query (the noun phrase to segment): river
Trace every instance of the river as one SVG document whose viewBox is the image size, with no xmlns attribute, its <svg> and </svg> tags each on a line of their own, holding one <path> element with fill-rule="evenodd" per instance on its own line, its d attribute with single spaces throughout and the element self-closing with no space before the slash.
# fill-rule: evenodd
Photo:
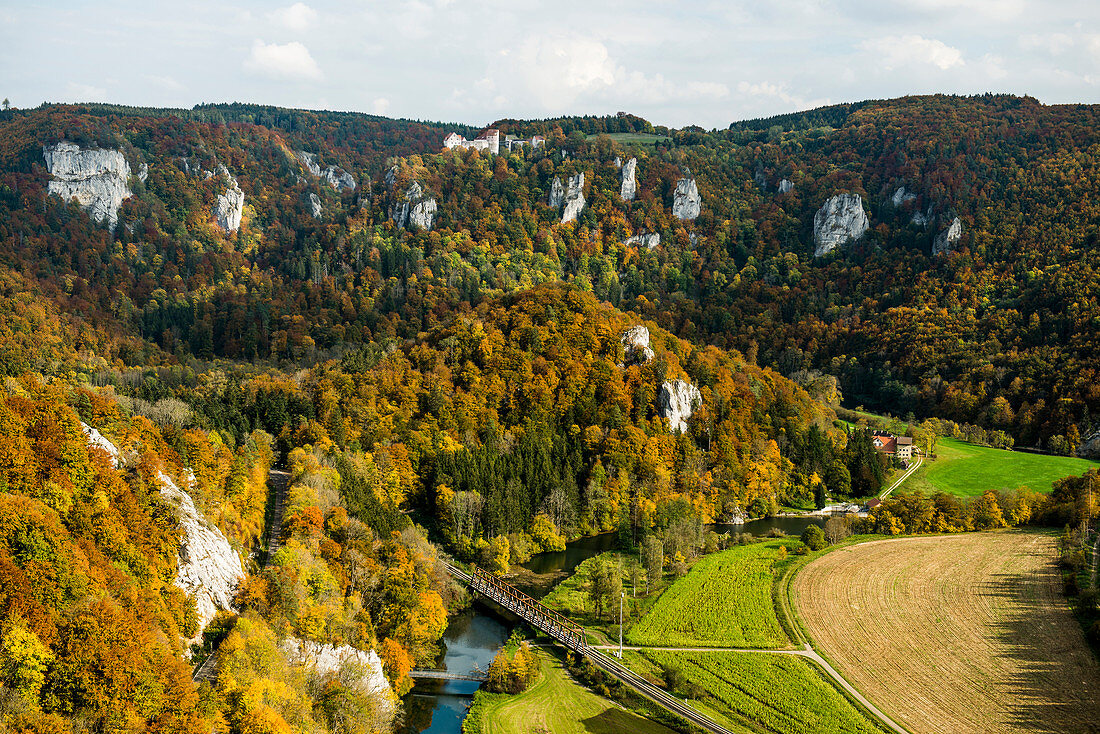
<svg viewBox="0 0 1100 734">
<path fill-rule="evenodd" d="M 456 615 L 451 621 L 441 641 L 442 652 L 436 662 L 437 668 L 463 673 L 471 671 L 475 666 L 484 671 L 509 637 L 515 618 L 476 602 L 471 607 Z M 398 730 L 402 734 L 460 734 L 462 722 L 479 683 L 467 681 L 419 680 L 403 700 L 406 713 L 404 726 Z M 585 559 L 614 548 L 616 544 L 616 533 L 586 537 L 569 543 L 564 551 L 539 554 L 521 566 L 538 575 L 554 574 L 560 577 L 569 574 Z M 743 525 L 711 525 L 706 528 L 720 533 L 733 532 L 749 532 L 762 536 L 773 529 L 779 529 L 790 535 L 799 536 L 809 524 L 824 524 L 824 517 L 781 517 L 755 520 Z M 544 590 L 528 586 L 521 581 L 516 584 L 534 596 L 541 596 Z"/>
</svg>

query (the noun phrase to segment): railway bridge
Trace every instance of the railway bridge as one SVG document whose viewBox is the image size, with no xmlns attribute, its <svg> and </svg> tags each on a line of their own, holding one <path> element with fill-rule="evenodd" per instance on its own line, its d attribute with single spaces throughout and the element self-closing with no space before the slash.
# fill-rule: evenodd
<svg viewBox="0 0 1100 734">
<path fill-rule="evenodd" d="M 510 611 L 566 648 L 587 658 L 590 662 L 657 704 L 713 734 L 734 734 L 727 729 L 627 668 L 600 650 L 588 644 L 583 628 L 492 574 L 475 566 L 469 572 L 450 564 L 445 564 L 449 573 L 472 590 Z"/>
</svg>

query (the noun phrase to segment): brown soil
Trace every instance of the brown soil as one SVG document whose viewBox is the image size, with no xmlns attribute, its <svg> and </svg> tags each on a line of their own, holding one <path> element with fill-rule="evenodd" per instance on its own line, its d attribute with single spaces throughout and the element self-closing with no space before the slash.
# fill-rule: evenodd
<svg viewBox="0 0 1100 734">
<path fill-rule="evenodd" d="M 949 732 L 1100 732 L 1100 668 L 1062 594 L 1053 535 L 1008 531 L 877 541 L 836 550 L 807 565 L 794 580 L 795 602 L 816 647 L 864 695 L 914 734 Z"/>
</svg>

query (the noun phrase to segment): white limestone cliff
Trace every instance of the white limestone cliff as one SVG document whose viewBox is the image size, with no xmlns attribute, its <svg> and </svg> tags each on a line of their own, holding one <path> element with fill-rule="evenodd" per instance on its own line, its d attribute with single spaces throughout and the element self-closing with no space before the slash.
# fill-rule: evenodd
<svg viewBox="0 0 1100 734">
<path fill-rule="evenodd" d="M 289 637 L 279 642 L 279 648 L 291 664 L 300 665 L 308 671 L 321 675 L 336 672 L 345 664 L 352 664 L 360 668 L 362 676 L 359 680 L 362 690 L 376 698 L 381 709 L 391 715 L 395 709 L 394 700 L 387 680 L 384 674 L 382 662 L 374 650 L 365 651 L 346 645 L 338 646 L 322 644 L 294 637 Z"/>
<path fill-rule="evenodd" d="M 620 340 L 624 347 L 625 365 L 638 364 L 643 364 L 654 358 L 654 352 L 650 347 L 650 333 L 647 327 L 640 325 L 635 325 L 621 335 Z"/>
<path fill-rule="evenodd" d="M 137 176 L 139 180 L 143 183 L 147 181 L 149 169 L 148 164 L 143 162 L 140 167 Z"/>
<path fill-rule="evenodd" d="M 157 475 L 161 496 L 178 511 L 180 528 L 183 532 L 178 557 L 178 571 L 174 584 L 194 598 L 201 629 L 192 642 L 200 638 L 202 629 L 211 621 L 218 610 L 232 609 L 232 603 L 238 583 L 245 576 L 240 559 L 220 530 L 204 518 L 195 506 L 192 498 L 161 470 Z M 96 429 L 82 423 L 82 428 L 88 439 L 89 446 L 100 448 L 107 453 L 113 466 L 117 468 L 122 465 L 122 451 Z"/>
<path fill-rule="evenodd" d="M 892 203 L 895 208 L 901 207 L 904 204 L 916 200 L 917 196 L 913 193 L 907 191 L 904 185 L 896 190 L 891 199 Z"/>
<path fill-rule="evenodd" d="M 585 181 L 585 175 L 582 171 L 569 178 L 568 184 L 564 200 L 561 222 L 564 223 L 575 221 L 585 205 L 585 199 L 583 193 L 583 189 Z"/>
<path fill-rule="evenodd" d="M 621 187 L 620 196 L 623 201 L 630 201 L 634 200 L 636 193 L 636 176 L 637 158 L 631 158 L 621 167 Z"/>
<path fill-rule="evenodd" d="M 310 208 L 312 216 L 316 219 L 321 219 L 323 214 L 323 207 L 320 199 L 316 193 L 310 193 L 309 198 Z"/>
<path fill-rule="evenodd" d="M 384 177 L 384 183 L 387 190 L 392 191 L 396 183 L 399 173 L 398 168 L 396 165 L 388 169 Z"/>
<path fill-rule="evenodd" d="M 963 232 L 961 222 L 959 218 L 955 217 L 949 227 L 938 234 L 934 241 L 932 251 L 933 256 L 952 251 L 953 247 L 961 238 Z"/>
<path fill-rule="evenodd" d="M 778 185 L 777 190 L 779 194 L 785 194 L 793 190 L 794 186 L 793 182 L 785 178 L 780 181 Z"/>
<path fill-rule="evenodd" d="M 692 415 L 696 406 L 701 404 L 702 398 L 700 391 L 692 384 L 683 380 L 665 381 L 661 387 L 658 397 L 658 413 L 669 421 L 670 432 L 680 431 L 685 433 L 687 429 L 687 421 Z"/>
<path fill-rule="evenodd" d="M 657 233 L 642 234 L 634 235 L 623 241 L 622 244 L 629 246 L 641 245 L 646 247 L 647 250 L 652 250 L 659 246 L 661 239 L 661 235 Z"/>
<path fill-rule="evenodd" d="M 245 197 L 236 180 L 223 165 L 218 165 L 218 173 L 228 179 L 229 184 L 225 194 L 218 195 L 215 204 L 213 213 L 218 226 L 226 232 L 238 231 L 241 222 Z"/>
<path fill-rule="evenodd" d="M 295 151 L 295 155 L 311 175 L 324 181 L 339 192 L 355 189 L 357 184 L 353 176 L 340 167 L 332 165 L 322 169 L 316 161 L 316 155 L 305 151 Z"/>
<path fill-rule="evenodd" d="M 551 185 L 551 189 L 549 197 L 548 204 L 552 209 L 556 209 L 560 208 L 564 200 L 565 192 L 561 179 L 555 176 Z"/>
<path fill-rule="evenodd" d="M 701 198 L 694 178 L 682 178 L 677 182 L 673 202 L 673 215 L 683 221 L 692 221 L 699 216 L 701 208 Z"/>
<path fill-rule="evenodd" d="M 174 583 L 195 599 L 201 630 L 212 620 L 218 610 L 232 610 L 232 604 L 239 581 L 245 576 L 239 555 L 235 552 L 222 532 L 198 511 L 190 495 L 179 487 L 161 471 L 158 475 L 161 495 L 178 510 L 180 527 L 183 532 L 179 552 L 177 576 Z"/>
<path fill-rule="evenodd" d="M 916 211 L 911 218 L 911 223 L 917 226 L 925 227 L 932 222 L 932 207 L 930 204 L 926 212 Z"/>
<path fill-rule="evenodd" d="M 858 194 L 846 194 L 833 195 L 815 214 L 814 225 L 815 256 L 821 256 L 831 252 L 841 245 L 860 239 L 869 227 L 869 221 L 862 207 L 862 199 Z"/>
<path fill-rule="evenodd" d="M 427 230 L 432 228 L 437 211 L 437 203 L 434 198 L 425 196 L 423 189 L 419 183 L 414 181 L 409 186 L 405 193 L 404 199 L 391 208 L 391 217 L 398 227 L 404 227 L 408 226 L 415 229 L 422 229 Z"/>
<path fill-rule="evenodd" d="M 67 201 L 74 198 L 97 222 L 106 221 L 111 231 L 116 227 L 120 208 L 123 201 L 133 195 L 128 186 L 130 168 L 121 151 L 110 149 L 83 149 L 71 142 L 63 141 L 51 146 L 43 146 L 43 154 L 47 169 L 53 178 L 48 182 L 48 194 Z"/>
</svg>

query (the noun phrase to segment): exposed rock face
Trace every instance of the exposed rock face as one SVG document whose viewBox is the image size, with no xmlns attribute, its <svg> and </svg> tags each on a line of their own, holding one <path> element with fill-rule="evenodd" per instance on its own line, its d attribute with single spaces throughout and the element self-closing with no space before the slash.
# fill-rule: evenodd
<svg viewBox="0 0 1100 734">
<path fill-rule="evenodd" d="M 696 405 L 701 404 L 702 397 L 700 391 L 692 384 L 682 380 L 663 382 L 658 397 L 658 413 L 669 421 L 670 431 L 674 432 L 678 431 L 687 432 L 687 421 L 692 415 Z"/>
<path fill-rule="evenodd" d="M 148 177 L 148 173 L 149 169 L 148 164 L 143 162 L 141 165 L 137 176 L 140 181 L 144 183 Z"/>
<path fill-rule="evenodd" d="M 895 208 L 901 207 L 905 203 L 913 201 L 917 198 L 916 194 L 907 191 L 903 185 L 896 190 L 891 199 L 892 203 Z"/>
<path fill-rule="evenodd" d="M 629 329 L 621 335 L 621 342 L 624 346 L 625 360 L 625 365 L 638 364 L 643 364 L 653 359 L 654 353 L 650 346 L 650 333 L 645 326 L 637 325 Z"/>
<path fill-rule="evenodd" d="M 158 473 L 161 495 L 178 509 L 180 526 L 183 532 L 179 555 L 178 575 L 174 583 L 194 598 L 201 629 L 211 621 L 217 611 L 231 609 L 237 586 L 244 573 L 239 556 L 231 547 L 223 533 L 199 513 L 189 494 L 181 489 L 165 474 Z"/>
<path fill-rule="evenodd" d="M 217 610 L 231 609 L 237 585 L 244 573 L 240 559 L 220 530 L 206 520 L 196 508 L 190 495 L 178 487 L 173 480 L 162 472 L 157 472 L 161 496 L 179 511 L 179 526 L 183 531 L 178 560 L 178 572 L 174 584 L 195 598 L 200 625 L 200 632 L 193 641 L 199 639 L 202 630 L 213 618 Z M 122 458 L 120 450 L 97 430 L 83 423 L 82 428 L 87 436 L 89 445 L 103 449 L 110 458 L 112 465 L 119 468 Z"/>
<path fill-rule="evenodd" d="M 437 204 L 435 198 L 429 198 L 416 203 L 413 207 L 410 213 L 409 220 L 410 226 L 415 229 L 428 230 L 432 228 L 437 211 Z"/>
<path fill-rule="evenodd" d="M 683 178 L 678 181 L 674 194 L 673 205 L 673 215 L 683 221 L 691 221 L 699 217 L 701 206 L 701 200 L 695 180 L 691 178 Z"/>
<path fill-rule="evenodd" d="M 390 215 L 400 228 L 408 226 L 417 229 L 429 229 L 433 226 L 437 208 L 437 204 L 434 198 L 426 197 L 420 184 L 414 180 L 410 185 L 405 194 L 404 200 L 394 206 Z"/>
<path fill-rule="evenodd" d="M 779 183 L 777 189 L 779 194 L 784 194 L 789 192 L 794 189 L 794 184 L 790 180 L 783 178 Z"/>
<path fill-rule="evenodd" d="M 1100 430 L 1099 430 L 1084 438 L 1077 448 L 1077 456 L 1084 458 L 1095 459 L 1100 458 Z"/>
<path fill-rule="evenodd" d="M 856 194 L 839 194 L 830 198 L 815 215 L 814 226 L 815 256 L 821 256 L 833 251 L 838 247 L 850 241 L 857 240 L 865 233 L 869 226 L 868 218 L 863 210 L 861 197 Z"/>
<path fill-rule="evenodd" d="M 395 186 L 399 171 L 396 165 L 388 169 L 384 177 L 384 182 L 386 189 L 391 191 Z"/>
<path fill-rule="evenodd" d="M 244 201 L 244 195 L 235 179 L 224 166 L 219 165 L 218 172 L 228 178 L 229 186 L 224 194 L 218 196 L 214 207 L 214 216 L 219 227 L 227 232 L 238 231 L 242 217 Z"/>
<path fill-rule="evenodd" d="M 932 254 L 935 255 L 951 251 L 954 244 L 960 240 L 963 232 L 961 222 L 959 218 L 955 217 L 949 227 L 938 234 L 933 244 Z"/>
<path fill-rule="evenodd" d="M 130 168 L 121 151 L 109 149 L 82 149 L 74 143 L 63 141 L 51 146 L 43 146 L 43 154 L 47 169 L 53 178 L 48 184 L 48 193 L 67 201 L 73 198 L 98 222 L 106 221 L 112 232 L 117 224 L 119 208 L 124 200 L 132 195 L 128 185 Z"/>
<path fill-rule="evenodd" d="M 621 169 L 621 189 L 620 196 L 623 201 L 630 201 L 634 200 L 636 193 L 636 182 L 635 175 L 637 164 L 637 158 L 630 158 Z"/>
<path fill-rule="evenodd" d="M 564 206 L 561 221 L 564 223 L 575 221 L 585 205 L 585 199 L 583 193 L 583 188 L 585 180 L 585 176 L 583 172 L 575 175 L 569 178 L 568 185 L 564 200 Z"/>
<path fill-rule="evenodd" d="M 82 429 L 87 437 L 89 446 L 95 447 L 103 450 L 108 454 L 109 460 L 113 467 L 117 469 L 120 465 L 121 461 L 121 454 L 119 450 L 112 442 L 107 439 L 97 430 L 81 422 Z"/>
<path fill-rule="evenodd" d="M 345 663 L 355 664 L 364 671 L 360 683 L 365 691 L 377 697 L 380 705 L 385 711 L 392 714 L 394 710 L 394 703 L 387 680 L 384 675 L 382 663 L 375 650 L 365 651 L 345 645 L 341 646 L 325 645 L 293 637 L 289 637 L 279 643 L 279 648 L 291 663 L 298 664 L 321 675 L 337 671 Z"/>
<path fill-rule="evenodd" d="M 338 192 L 355 189 L 357 184 L 354 178 L 343 169 L 337 166 L 329 166 L 323 169 L 316 163 L 316 155 L 305 151 L 296 151 L 295 155 L 312 175 L 322 179 Z"/>
<path fill-rule="evenodd" d="M 309 196 L 310 207 L 312 216 L 316 219 L 322 218 L 323 212 L 322 202 L 316 193 L 310 193 Z"/>
<path fill-rule="evenodd" d="M 932 222 L 932 208 L 930 204 L 928 208 L 927 212 L 918 211 L 914 213 L 911 219 L 912 224 L 922 227 L 928 227 L 926 226 Z"/>
<path fill-rule="evenodd" d="M 644 233 L 632 236 L 624 240 L 622 244 L 629 246 L 641 245 L 645 246 L 648 250 L 652 250 L 660 245 L 661 237 L 660 233 L 654 233 L 646 234 Z"/>
<path fill-rule="evenodd" d="M 561 179 L 559 177 L 555 177 L 552 183 L 548 204 L 551 208 L 556 209 L 560 208 L 564 200 L 565 192 Z"/>
</svg>

